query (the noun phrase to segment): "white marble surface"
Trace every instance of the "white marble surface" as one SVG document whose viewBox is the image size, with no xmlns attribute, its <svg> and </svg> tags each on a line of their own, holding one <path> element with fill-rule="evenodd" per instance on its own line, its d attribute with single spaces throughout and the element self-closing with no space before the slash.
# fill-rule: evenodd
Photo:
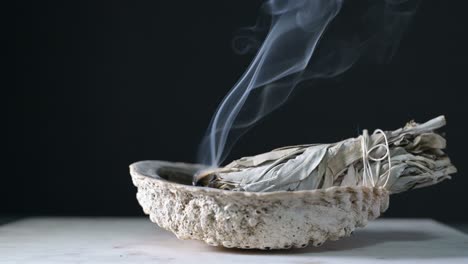
<svg viewBox="0 0 468 264">
<path fill-rule="evenodd" d="M 180 241 L 170 233 L 159 228 L 145 218 L 29 218 L 0 226 L 0 263 L 202 263 L 206 264 L 215 263 L 298 263 L 310 264 L 343 263 L 387 263 L 393 261 L 400 263 L 468 263 L 468 235 L 431 220 L 378 220 L 370 223 L 366 228 L 357 230 L 353 236 L 339 241 L 328 242 L 318 248 L 311 247 L 286 251 L 235 250 L 212 247 L 196 241 Z"/>
</svg>

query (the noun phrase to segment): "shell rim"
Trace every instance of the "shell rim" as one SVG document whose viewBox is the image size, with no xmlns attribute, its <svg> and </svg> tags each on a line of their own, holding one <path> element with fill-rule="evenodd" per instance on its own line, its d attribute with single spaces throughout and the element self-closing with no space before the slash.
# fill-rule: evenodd
<svg viewBox="0 0 468 264">
<path fill-rule="evenodd" d="M 166 168 L 168 169 L 193 167 L 194 169 L 207 167 L 200 164 L 195 164 L 180 162 L 174 162 L 155 160 L 145 160 L 132 163 L 129 167 L 132 178 L 139 177 L 147 178 L 166 186 L 170 186 L 192 192 L 203 192 L 221 195 L 238 196 L 243 196 L 248 197 L 253 196 L 257 197 L 282 196 L 290 196 L 292 195 L 297 196 L 320 195 L 332 189 L 342 189 L 345 191 L 350 188 L 381 189 L 388 191 L 381 187 L 351 186 L 335 186 L 323 189 L 292 191 L 253 192 L 245 191 L 240 192 L 238 191 L 225 190 L 201 186 L 188 185 L 168 180 L 159 175 L 158 170 L 162 168 Z"/>
</svg>

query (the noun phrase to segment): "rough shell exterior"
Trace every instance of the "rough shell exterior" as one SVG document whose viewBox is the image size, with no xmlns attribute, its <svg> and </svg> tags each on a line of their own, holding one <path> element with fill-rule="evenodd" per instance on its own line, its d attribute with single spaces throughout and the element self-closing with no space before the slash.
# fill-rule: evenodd
<svg viewBox="0 0 468 264">
<path fill-rule="evenodd" d="M 278 249 L 297 247 L 305 247 L 310 243 L 317 247 L 329 239 L 334 240 L 350 235 L 355 228 L 365 226 L 368 220 L 375 219 L 388 208 L 389 194 L 385 189 L 364 187 L 334 187 L 323 190 L 260 193 L 227 191 L 178 183 L 173 181 L 190 183 L 192 174 L 202 167 L 196 165 L 155 161 L 142 161 L 131 165 L 130 169 L 134 185 L 138 188 L 137 198 L 145 213 L 150 215 L 151 221 L 172 232 L 180 239 L 193 239 L 205 241 L 208 245 L 241 248 Z"/>
</svg>

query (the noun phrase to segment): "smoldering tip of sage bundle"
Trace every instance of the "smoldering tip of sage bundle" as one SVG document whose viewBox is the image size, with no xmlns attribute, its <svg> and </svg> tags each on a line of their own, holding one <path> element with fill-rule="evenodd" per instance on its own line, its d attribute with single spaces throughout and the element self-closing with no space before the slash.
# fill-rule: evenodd
<svg viewBox="0 0 468 264">
<path fill-rule="evenodd" d="M 366 130 L 360 137 L 351 138 L 332 144 L 318 144 L 291 146 L 276 149 L 269 152 L 236 160 L 224 167 L 205 170 L 198 173 L 194 179 L 194 184 L 209 187 L 235 191 L 263 192 L 280 191 L 291 191 L 323 189 L 335 186 L 366 186 L 383 187 L 391 193 L 397 193 L 436 184 L 446 179 L 450 179 L 450 175 L 458 171 L 443 150 L 447 147 L 445 137 L 434 131 L 446 125 L 445 116 L 440 116 L 421 124 L 411 121 L 402 128 L 392 131 L 383 131 L 379 130 L 369 135 Z"/>
</svg>

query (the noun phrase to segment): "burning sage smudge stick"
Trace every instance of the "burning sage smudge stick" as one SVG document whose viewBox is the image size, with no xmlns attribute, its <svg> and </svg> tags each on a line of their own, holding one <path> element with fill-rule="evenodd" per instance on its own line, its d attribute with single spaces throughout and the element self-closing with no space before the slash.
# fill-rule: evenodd
<svg viewBox="0 0 468 264">
<path fill-rule="evenodd" d="M 361 136 L 344 140 L 333 144 L 320 144 L 291 146 L 273 150 L 269 152 L 250 157 L 246 157 L 236 160 L 224 167 L 203 171 L 195 176 L 194 184 L 227 190 L 261 192 L 323 189 L 335 186 L 382 186 L 392 193 L 397 193 L 438 183 L 444 180 L 457 171 L 443 150 L 446 146 L 446 140 L 439 134 L 433 131 L 445 125 L 445 116 L 440 116 L 420 125 L 411 120 L 405 127 L 392 131 L 385 131 L 377 130 L 372 135 L 368 135 L 366 129 Z"/>
</svg>

